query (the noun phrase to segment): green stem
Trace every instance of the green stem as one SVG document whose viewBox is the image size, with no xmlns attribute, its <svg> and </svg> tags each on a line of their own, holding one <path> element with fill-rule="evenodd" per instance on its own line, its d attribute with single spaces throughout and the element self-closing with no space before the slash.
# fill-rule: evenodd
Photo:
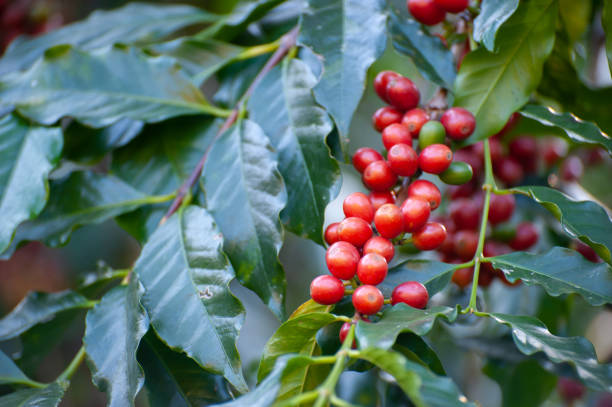
<svg viewBox="0 0 612 407">
<path fill-rule="evenodd" d="M 335 395 L 332 395 L 330 399 L 332 405 L 339 407 L 356 407 L 356 406 L 346 401 L 341 399 Z"/>
<path fill-rule="evenodd" d="M 241 60 L 248 59 L 263 55 L 269 53 L 273 52 L 279 47 L 280 43 L 280 38 L 275 41 L 265 44 L 258 45 L 252 46 L 247 48 L 235 57 L 235 61 Z"/>
<path fill-rule="evenodd" d="M 83 345 L 65 370 L 61 373 L 57 380 L 57 381 L 61 381 L 68 382 L 72 377 L 80 365 L 83 361 L 86 355 L 85 346 Z"/>
<path fill-rule="evenodd" d="M 337 357 L 336 355 L 333 355 L 329 356 L 314 357 L 311 364 L 333 364 L 337 361 Z"/>
<path fill-rule="evenodd" d="M 298 406 L 303 403 L 312 402 L 318 397 L 319 393 L 317 390 L 311 390 L 313 391 L 306 392 L 295 396 L 279 404 L 273 405 L 276 407 L 281 407 Z"/>
<path fill-rule="evenodd" d="M 24 380 L 20 380 L 12 381 L 11 384 L 17 384 L 24 385 L 35 388 L 44 388 L 48 385 L 47 384 L 28 379 Z"/>
</svg>

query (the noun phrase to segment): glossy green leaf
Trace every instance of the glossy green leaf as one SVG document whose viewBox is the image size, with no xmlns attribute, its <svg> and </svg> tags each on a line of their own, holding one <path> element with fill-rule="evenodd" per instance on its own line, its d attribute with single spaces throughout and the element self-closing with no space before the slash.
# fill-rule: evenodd
<svg viewBox="0 0 612 407">
<path fill-rule="evenodd" d="M 452 323 L 457 317 L 458 313 L 456 308 L 452 308 L 444 306 L 436 306 L 423 310 L 414 308 L 401 303 L 386 309 L 385 310 L 381 319 L 375 323 L 367 323 L 360 321 L 357 325 L 356 332 L 356 336 L 360 348 L 377 347 L 383 349 L 388 349 L 392 347 L 399 334 L 403 332 L 411 332 L 421 336 L 427 334 L 432 328 L 437 318 L 443 318 Z"/>
<path fill-rule="evenodd" d="M 284 298 L 286 282 L 283 269 L 277 256 L 283 241 L 282 226 L 279 219 L 279 214 L 286 202 L 286 194 L 282 179 L 277 169 L 276 156 L 266 136 L 258 125 L 251 121 L 240 121 L 237 125 L 229 129 L 215 142 L 208 155 L 202 175 L 202 183 L 206 198 L 206 207 L 214 217 L 224 238 L 224 248 L 236 272 L 236 276 L 242 284 L 254 291 L 273 312 L 281 319 L 284 314 Z"/>
<path fill-rule="evenodd" d="M 408 358 L 420 363 L 422 363 L 435 373 L 441 375 L 445 375 L 446 373 L 440 360 L 434 350 L 425 342 L 423 338 L 415 334 L 409 333 L 403 333 L 398 336 L 392 349 L 401 353 Z"/>
<path fill-rule="evenodd" d="M 222 236 L 208 213 L 203 209 L 193 206 L 189 206 L 175 214 L 156 230 L 145 245 L 135 265 L 134 270 L 145 290 L 141 300 L 159 337 L 172 348 L 183 351 L 208 371 L 224 375 L 241 393 L 247 389 L 241 370 L 240 360 L 236 347 L 236 339 L 244 318 L 243 307 L 230 291 L 228 285 L 235 275 L 222 251 Z"/>
<path fill-rule="evenodd" d="M 112 124 L 123 118 L 155 122 L 180 115 L 216 112 L 216 108 L 209 105 L 200 91 L 177 66 L 173 57 L 150 57 L 136 48 L 108 47 L 88 52 L 66 46 L 58 46 L 47 51 L 42 59 L 25 72 L 8 75 L 0 81 L 0 106 L 14 105 L 19 113 L 39 123 L 52 124 L 65 116 L 70 116 L 89 126 L 102 127 Z"/>
<path fill-rule="evenodd" d="M 331 310 L 332 306 L 323 305 L 318 303 L 311 299 L 309 299 L 298 307 L 290 316 L 289 319 L 295 318 L 301 315 L 307 314 L 315 312 L 328 312 Z"/>
<path fill-rule="evenodd" d="M 593 248 L 603 260 L 612 264 L 612 221 L 604 209 L 593 201 L 574 201 L 564 194 L 554 189 L 540 186 L 524 186 L 515 188 L 513 190 L 526 194 L 549 210 L 561 223 L 565 232 L 573 238 L 578 238 Z"/>
<path fill-rule="evenodd" d="M 599 364 L 592 344 L 586 339 L 582 337 L 561 337 L 551 334 L 543 323 L 535 318 L 527 316 L 517 316 L 497 313 L 487 314 L 497 322 L 507 325 L 511 328 L 514 341 L 519 350 L 526 355 L 531 355 L 541 351 L 552 361 L 556 363 L 568 363 L 574 367 L 579 377 L 590 387 L 608 392 L 612 391 L 612 364 Z"/>
<path fill-rule="evenodd" d="M 543 254 L 533 254 L 522 252 L 516 252 L 491 258 L 492 265 L 503 270 L 507 278 L 511 281 L 520 279 L 528 285 L 537 284 L 542 286 L 550 295 L 557 296 L 562 294 L 573 293 L 579 294 L 592 305 L 601 305 L 605 303 L 612 303 L 612 269 L 605 263 L 594 263 L 587 260 L 579 253 L 570 249 L 556 247 Z"/>
<path fill-rule="evenodd" d="M 608 150 L 608 153 L 612 155 L 612 139 L 598 128 L 596 124 L 582 120 L 570 113 L 557 112 L 551 108 L 537 105 L 527 105 L 519 112 L 524 116 L 537 121 L 545 126 L 552 127 L 562 130 L 570 140 L 578 143 L 589 144 L 597 144 Z"/>
<path fill-rule="evenodd" d="M 612 5 L 608 2 L 604 2 L 603 6 L 602 17 L 602 25 L 606 34 L 605 45 L 606 52 L 609 68 L 612 72 Z"/>
<path fill-rule="evenodd" d="M 490 136 L 500 131 L 512 113 L 517 110 L 528 101 L 529 97 L 539 84 L 544 63 L 551 51 L 554 43 L 557 6 L 557 0 L 534 0 L 521 3 L 518 9 L 500 29 L 497 38 L 497 53 L 492 53 L 482 47 L 466 55 L 461 65 L 455 84 L 455 105 L 466 108 L 475 115 L 477 124 L 474 134 L 467 141 L 474 142 Z"/>
<path fill-rule="evenodd" d="M 444 289 L 450 282 L 456 265 L 429 260 L 423 260 L 414 259 L 404 261 L 390 268 L 388 275 L 383 282 L 379 286 L 385 295 L 389 296 L 395 287 L 400 284 L 407 281 L 417 281 L 425 285 L 428 290 L 429 295 L 432 296 Z"/>
<path fill-rule="evenodd" d="M 93 305 L 88 299 L 77 293 L 69 290 L 53 293 L 31 292 L 8 314 L 0 320 L 0 341 L 7 340 L 18 336 L 30 328 L 40 323 L 45 322 L 52 318 L 59 313 L 65 311 L 82 308 L 88 308 Z"/>
<path fill-rule="evenodd" d="M 20 223 L 28 219 L 35 218 L 43 208 L 47 199 L 48 188 L 47 183 L 47 175 L 58 162 L 62 147 L 62 134 L 59 128 L 47 128 L 39 126 L 31 125 L 14 114 L 8 114 L 0 118 L 0 214 L 0 254 L 10 245 L 15 230 Z"/>
<path fill-rule="evenodd" d="M 315 98 L 332 116 L 339 130 L 341 139 L 347 138 L 351 120 L 365 89 L 365 81 L 367 69 L 383 53 L 386 43 L 385 21 L 387 17 L 381 0 L 310 0 L 302 15 L 299 42 L 308 47 L 323 58 L 323 74 L 314 90 Z"/>
<path fill-rule="evenodd" d="M 0 407 L 57 407 L 61 401 L 65 390 L 60 383 L 54 382 L 42 388 L 19 390 L 13 393 L 0 397 Z"/>
<path fill-rule="evenodd" d="M 0 351 L 0 384 L 30 384 L 34 382 L 26 376 L 13 361 L 10 357 L 7 356 L 4 352 Z"/>
<path fill-rule="evenodd" d="M 269 58 L 266 54 L 258 57 L 235 62 L 217 72 L 216 78 L 219 83 L 219 87 L 213 98 L 214 103 L 229 109 L 233 109 L 241 98 Z"/>
<path fill-rule="evenodd" d="M 136 353 L 141 339 L 148 329 L 149 321 L 139 302 L 138 283 L 136 279 L 132 279 L 128 285 L 121 285 L 114 288 L 105 294 L 97 305 L 87 313 L 85 333 L 83 339 L 92 374 L 92 378 L 97 387 L 107 392 L 109 400 L 107 406 L 133 406 L 135 397 L 140 390 L 144 382 L 144 375 L 136 359 Z"/>
<path fill-rule="evenodd" d="M 99 10 L 91 14 L 86 20 L 68 25 L 50 32 L 44 35 L 31 38 L 22 37 L 13 42 L 0 60 L 0 76 L 12 71 L 26 69 L 38 59 L 47 49 L 57 45 L 66 44 L 71 44 L 83 50 L 92 50 L 116 43 L 126 44 L 151 42 L 159 40 L 184 27 L 199 23 L 215 22 L 220 16 L 208 13 L 200 8 L 184 5 L 171 5 L 136 3 L 130 3 L 121 8 L 109 11 Z"/>
<path fill-rule="evenodd" d="M 406 1 L 400 0 L 390 1 L 390 18 L 388 23 L 394 48 L 401 53 L 409 56 L 424 77 L 447 89 L 452 90 L 456 74 L 455 64 L 450 50 L 444 45 L 440 39 L 424 31 L 421 24 L 414 20 L 406 6 Z"/>
<path fill-rule="evenodd" d="M 519 0 L 482 0 L 480 8 L 480 13 L 474 20 L 473 36 L 474 40 L 481 43 L 492 53 L 495 49 L 495 41 L 497 33 L 500 28 L 513 14 L 516 10 L 519 4 Z"/>
<path fill-rule="evenodd" d="M 325 111 L 316 104 L 311 91 L 317 80 L 303 61 L 293 59 L 286 61 L 281 68 L 277 68 L 268 74 L 255 90 L 248 106 L 252 120 L 258 123 L 270 139 L 271 144 L 278 152 L 279 170 L 285 180 L 288 198 L 287 205 L 281 213 L 282 220 L 292 232 L 322 244 L 322 230 L 326 205 L 338 194 L 341 180 L 339 167 L 336 160 L 332 158 L 325 141 L 333 126 Z"/>
</svg>

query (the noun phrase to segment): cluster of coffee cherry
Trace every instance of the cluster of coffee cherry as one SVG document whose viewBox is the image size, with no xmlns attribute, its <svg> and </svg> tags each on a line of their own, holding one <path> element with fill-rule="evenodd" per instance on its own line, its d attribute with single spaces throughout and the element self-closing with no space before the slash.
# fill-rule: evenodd
<svg viewBox="0 0 612 407">
<path fill-rule="evenodd" d="M 446 16 L 446 13 L 460 13 L 468 8 L 469 0 L 407 0 L 407 6 L 410 12 L 416 20 L 425 25 L 435 25 L 445 20 Z"/>
</svg>

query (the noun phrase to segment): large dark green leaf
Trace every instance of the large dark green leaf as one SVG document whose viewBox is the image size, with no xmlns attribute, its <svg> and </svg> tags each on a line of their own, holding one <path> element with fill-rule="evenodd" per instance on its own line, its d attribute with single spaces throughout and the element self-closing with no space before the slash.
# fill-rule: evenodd
<svg viewBox="0 0 612 407">
<path fill-rule="evenodd" d="M 138 283 L 136 279 L 132 279 L 128 285 L 121 285 L 112 289 L 103 296 L 99 304 L 89 311 L 86 318 L 86 327 L 83 340 L 89 361 L 94 383 L 102 390 L 108 393 L 109 401 L 107 405 L 119 407 L 134 405 L 134 399 L 144 383 L 144 375 L 136 359 L 136 353 L 141 339 L 148 329 L 149 321 L 139 302 Z"/>
<path fill-rule="evenodd" d="M 408 358 L 427 366 L 435 373 L 441 375 L 445 375 L 446 373 L 439 358 L 435 352 L 427 343 L 423 338 L 415 334 L 409 333 L 403 333 L 398 336 L 392 349 L 401 353 Z"/>
<path fill-rule="evenodd" d="M 411 332 L 421 336 L 427 334 L 432 328 L 435 322 L 438 317 L 443 318 L 452 323 L 457 317 L 457 309 L 443 306 L 435 306 L 431 308 L 422 310 L 411 307 L 401 303 L 385 310 L 381 319 L 375 323 L 368 323 L 361 321 L 357 324 L 356 335 L 360 348 L 376 347 L 384 349 L 388 349 L 392 347 L 399 334 L 403 332 Z"/>
<path fill-rule="evenodd" d="M 470 137 L 469 142 L 474 142 L 495 134 L 504 126 L 510 115 L 528 101 L 530 95 L 536 88 L 540 81 L 543 64 L 553 48 L 557 7 L 557 0 L 534 0 L 521 3 L 518 9 L 501 28 L 497 37 L 497 53 L 492 53 L 481 47 L 468 54 L 463 61 L 455 83 L 455 104 L 471 111 L 476 117 L 477 124 L 474 134 Z"/>
<path fill-rule="evenodd" d="M 154 122 L 181 115 L 217 112 L 216 108 L 208 104 L 201 92 L 177 66 L 173 57 L 149 57 L 140 50 L 115 46 L 86 52 L 67 46 L 58 46 L 47 51 L 42 59 L 27 71 L 8 75 L 0 81 L 0 106 L 14 105 L 21 114 L 37 122 L 51 125 L 64 116 L 70 116 L 91 127 L 104 127 L 124 118 Z"/>
<path fill-rule="evenodd" d="M 602 25 L 606 34 L 605 45 L 609 68 L 612 72 L 612 5 L 608 2 L 604 2 L 602 14 Z"/>
<path fill-rule="evenodd" d="M 556 296 L 568 293 L 578 293 L 592 305 L 600 305 L 606 303 L 612 303 L 612 271 L 606 263 L 594 263 L 587 260 L 578 252 L 565 248 L 555 247 L 546 253 L 537 255 L 523 252 L 516 252 L 491 258 L 492 265 L 503 270 L 509 280 L 520 279 L 529 285 L 534 284 L 540 285 L 551 295 Z"/>
<path fill-rule="evenodd" d="M 322 244 L 322 229 L 326 205 L 338 194 L 341 180 L 338 164 L 331 156 L 325 141 L 333 126 L 325 111 L 316 104 L 312 95 L 312 89 L 316 83 L 316 79 L 306 64 L 299 60 L 287 60 L 282 67 L 271 71 L 256 89 L 248 104 L 252 120 L 256 121 L 262 128 L 278 153 L 279 169 L 285 181 L 288 196 L 287 205 L 281 213 L 281 218 L 292 232 Z"/>
<path fill-rule="evenodd" d="M 240 303 L 231 293 L 227 285 L 235 276 L 221 249 L 222 236 L 208 213 L 203 209 L 191 205 L 175 214 L 156 230 L 143 248 L 134 270 L 145 290 L 141 300 L 159 337 L 171 347 L 182 351 L 211 373 L 223 374 L 240 392 L 247 389 L 241 370 L 240 360 L 236 347 L 236 339 L 244 318 L 244 311 Z"/>
<path fill-rule="evenodd" d="M 456 74 L 455 64 L 450 50 L 444 45 L 440 39 L 425 32 L 421 24 L 415 21 L 407 9 L 405 0 L 393 0 L 390 5 L 391 10 L 389 23 L 389 28 L 395 49 L 402 53 L 411 57 L 414 63 L 424 77 L 447 89 L 452 90 Z"/>
<path fill-rule="evenodd" d="M 47 199 L 47 175 L 59 159 L 62 147 L 62 134 L 59 128 L 48 128 L 31 125 L 12 113 L 0 118 L 0 214 L 0 254 L 10 245 L 16 227 L 25 220 L 35 218 L 43 208 Z"/>
<path fill-rule="evenodd" d="M 5 396 L 0 397 L 0 407 L 57 407 L 61 401 L 65 390 L 61 384 L 54 382 L 42 388 L 20 390 Z"/>
<path fill-rule="evenodd" d="M 93 305 L 91 301 L 79 294 L 75 292 L 67 290 L 61 292 L 53 293 L 31 292 L 7 315 L 0 320 L 0 341 L 4 341 L 18 336 L 30 328 L 40 323 L 45 322 L 52 318 L 59 313 L 65 311 L 82 308 L 88 308 Z"/>
<path fill-rule="evenodd" d="M 335 121 L 342 139 L 347 138 L 351 121 L 365 88 L 366 71 L 372 63 L 382 55 L 386 42 L 384 6 L 380 0 L 310 0 L 302 15 L 299 42 L 309 47 L 323 59 L 323 75 L 314 89 L 316 100 L 327 109 Z"/>
<path fill-rule="evenodd" d="M 217 21 L 218 17 L 199 8 L 183 5 L 171 5 L 136 3 L 130 3 L 123 7 L 110 11 L 97 11 L 91 14 L 86 20 L 72 24 L 50 32 L 42 36 L 28 39 L 21 37 L 12 43 L 0 61 L 0 76 L 12 71 L 28 68 L 37 59 L 43 54 L 46 49 L 62 44 L 71 44 L 83 50 L 90 50 L 117 43 L 137 43 L 152 42 L 163 38 L 177 30 L 193 24 Z"/>
<path fill-rule="evenodd" d="M 480 8 L 480 13 L 474 21 L 473 36 L 474 40 L 483 44 L 492 53 L 495 49 L 495 41 L 497 33 L 500 28 L 512 15 L 516 10 L 519 4 L 519 0 L 482 0 Z"/>
<path fill-rule="evenodd" d="M 612 364 L 599 364 L 592 344 L 583 337 L 561 337 L 551 334 L 543 323 L 535 318 L 527 316 L 517 316 L 497 313 L 487 314 L 497 322 L 507 325 L 511 328 L 514 341 L 519 350 L 528 355 L 543 351 L 549 359 L 556 363 L 567 363 L 573 366 L 582 380 L 590 387 L 608 392 L 612 391 Z"/>
<path fill-rule="evenodd" d="M 7 356 L 4 352 L 0 351 L 0 384 L 24 384 L 28 385 L 34 382 L 26 376 L 13 361 L 12 359 Z"/>
<path fill-rule="evenodd" d="M 203 172 L 202 181 L 208 209 L 214 217 L 224 238 L 224 247 L 241 283 L 255 292 L 278 317 L 282 319 L 284 312 L 284 297 L 286 283 L 283 270 L 277 256 L 283 241 L 282 226 L 278 216 L 286 201 L 286 194 L 282 179 L 277 169 L 276 157 L 267 138 L 259 126 L 253 122 L 244 120 L 225 132 L 215 143 L 209 153 Z"/>
<path fill-rule="evenodd" d="M 407 281 L 417 281 L 423 284 L 427 287 L 429 295 L 432 296 L 439 292 L 446 287 L 451 280 L 455 265 L 431 260 L 407 260 L 390 268 L 388 276 L 379 287 L 388 297 L 395 287 L 400 284 Z"/>
<path fill-rule="evenodd" d="M 569 139 L 575 142 L 589 144 L 598 144 L 607 149 L 612 156 L 612 139 L 608 135 L 604 133 L 593 123 L 583 121 L 572 114 L 568 113 L 557 112 L 551 108 L 537 105 L 527 105 L 519 112 L 524 116 L 533 119 L 546 126 L 557 128 L 563 131 Z"/>
<path fill-rule="evenodd" d="M 513 189 L 529 196 L 550 211 L 561 223 L 565 232 L 571 236 L 581 240 L 590 246 L 608 263 L 612 264 L 612 221 L 604 209 L 592 201 L 575 201 L 555 189 L 539 186 L 521 186 Z"/>
</svg>

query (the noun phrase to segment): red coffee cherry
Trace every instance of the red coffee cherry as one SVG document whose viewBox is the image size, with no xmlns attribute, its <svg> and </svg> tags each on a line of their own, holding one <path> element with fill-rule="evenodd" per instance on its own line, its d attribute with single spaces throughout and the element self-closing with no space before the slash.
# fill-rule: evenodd
<svg viewBox="0 0 612 407">
<path fill-rule="evenodd" d="M 412 147 L 407 144 L 401 143 L 394 145 L 389 149 L 387 158 L 392 171 L 399 176 L 411 176 L 418 170 L 418 156 Z"/>
<path fill-rule="evenodd" d="M 468 198 L 461 198 L 451 202 L 449 206 L 449 215 L 459 230 L 475 230 L 479 227 L 481 207 L 474 199 Z"/>
<path fill-rule="evenodd" d="M 408 128 L 409 131 L 412 138 L 417 138 L 422 127 L 426 122 L 430 120 L 429 116 L 423 109 L 419 108 L 415 108 L 406 112 L 403 117 L 401 123 Z"/>
<path fill-rule="evenodd" d="M 340 331 L 339 332 L 339 338 L 341 343 L 345 343 L 344 342 L 351 328 L 352 324 L 351 322 L 345 322 L 341 327 Z M 352 348 L 356 348 L 356 342 L 357 341 L 353 340 Z"/>
<path fill-rule="evenodd" d="M 368 196 L 363 193 L 359 192 L 355 192 L 346 197 L 343 203 L 343 212 L 347 218 L 352 217 L 356 217 L 360 218 L 364 220 L 368 223 L 371 223 L 374 217 L 374 209 L 370 201 Z"/>
<path fill-rule="evenodd" d="M 332 275 L 338 278 L 346 280 L 353 278 L 356 273 L 358 264 L 360 257 L 358 250 L 352 244 L 342 241 L 334 243 L 327 249 L 326 256 L 326 263 L 328 268 Z"/>
<path fill-rule="evenodd" d="M 553 137 L 544 141 L 544 146 L 542 154 L 547 167 L 551 167 L 556 164 L 559 160 L 567 154 L 567 143 L 563 140 L 558 139 Z"/>
<path fill-rule="evenodd" d="M 484 246 L 483 251 L 483 255 L 486 257 L 494 257 L 510 253 L 512 250 L 506 245 L 502 243 L 494 241 L 487 241 Z M 516 280 L 515 283 L 510 283 L 505 277 L 505 275 L 501 269 L 494 269 L 490 263 L 481 263 L 481 272 L 484 283 L 487 283 L 487 279 L 490 277 L 486 273 L 490 273 L 491 279 L 498 275 L 504 284 L 511 285 L 516 285 L 520 284 L 520 280 Z M 479 286 L 481 280 L 479 277 Z M 482 271 L 486 271 L 483 274 Z"/>
<path fill-rule="evenodd" d="M 499 179 L 508 185 L 512 186 L 517 184 L 524 178 L 524 173 L 522 167 L 518 161 L 511 157 L 507 157 L 500 160 L 499 164 L 495 166 L 495 172 Z"/>
<path fill-rule="evenodd" d="M 338 235 L 341 241 L 347 242 L 356 247 L 361 247 L 372 235 L 372 229 L 369 222 L 357 217 L 349 217 L 340 222 L 338 229 Z"/>
<path fill-rule="evenodd" d="M 383 295 L 379 289 L 371 285 L 363 285 L 354 290 L 352 297 L 352 301 L 356 311 L 362 314 L 367 315 L 375 314 L 382 308 L 384 301 Z"/>
<path fill-rule="evenodd" d="M 435 222 L 428 222 L 419 230 L 412 234 L 413 243 L 420 251 L 429 250 L 433 250 L 439 247 L 443 243 L 446 238 L 446 229 L 442 224 Z"/>
<path fill-rule="evenodd" d="M 390 125 L 394 123 L 400 123 L 402 119 L 402 112 L 395 108 L 390 106 L 387 106 L 377 109 L 372 118 L 374 128 L 380 132 L 385 128 Z"/>
<path fill-rule="evenodd" d="M 481 158 L 476 154 L 472 148 L 463 148 L 453 152 L 453 161 L 458 162 L 465 162 L 469 164 L 472 168 L 473 172 L 475 178 L 482 173 L 483 169 L 483 162 Z"/>
<path fill-rule="evenodd" d="M 490 207 L 488 217 L 489 222 L 494 225 L 507 221 L 511 218 L 515 207 L 515 200 L 514 196 L 510 194 L 504 195 L 500 195 L 492 194 L 490 201 Z"/>
<path fill-rule="evenodd" d="M 454 234 L 454 252 L 461 260 L 466 261 L 474 257 L 478 245 L 479 235 L 477 232 L 470 230 L 462 230 Z"/>
<path fill-rule="evenodd" d="M 377 94 L 383 101 L 388 102 L 386 95 L 387 86 L 390 80 L 401 77 L 401 75 L 396 72 L 392 71 L 382 71 L 375 76 L 374 83 L 374 89 Z"/>
<path fill-rule="evenodd" d="M 491 263 L 483 263 L 480 268 L 478 280 L 478 285 L 482 287 L 489 287 L 495 277 L 495 273 L 494 273 L 490 264 Z"/>
<path fill-rule="evenodd" d="M 426 180 L 416 180 L 409 186 L 408 191 L 408 195 L 411 197 L 419 197 L 424 199 L 430 204 L 431 210 L 435 210 L 439 206 L 441 202 L 441 195 L 439 189 L 432 183 Z"/>
<path fill-rule="evenodd" d="M 448 137 L 454 140 L 463 140 L 469 137 L 473 132 L 476 126 L 476 122 L 474 117 L 471 112 L 463 108 L 458 107 L 454 107 L 447 110 L 442 116 L 440 120 L 446 131 Z"/>
<path fill-rule="evenodd" d="M 338 234 L 338 230 L 339 222 L 335 222 L 330 224 L 329 224 L 325 231 L 324 238 L 325 236 L 325 241 L 330 245 L 340 240 Z"/>
<path fill-rule="evenodd" d="M 386 127 L 382 132 L 382 141 L 385 149 L 389 150 L 394 145 L 401 143 L 409 145 L 412 145 L 412 140 L 409 131 L 407 127 L 399 123 L 395 123 Z"/>
<path fill-rule="evenodd" d="M 362 284 L 377 285 L 384 280 L 387 275 L 388 269 L 387 263 L 384 257 L 378 254 L 372 253 L 364 255 L 358 263 L 357 276 Z"/>
<path fill-rule="evenodd" d="M 452 13 L 458 13 L 464 11 L 468 6 L 469 0 L 435 0 L 436 5 L 447 12 Z"/>
<path fill-rule="evenodd" d="M 407 5 L 410 12 L 415 19 L 421 23 L 427 25 L 434 25 L 442 22 L 445 18 L 445 11 L 437 5 L 434 0 L 409 0 Z"/>
<path fill-rule="evenodd" d="M 510 247 L 516 250 L 525 250 L 537 243 L 539 237 L 539 233 L 533 224 L 529 222 L 522 222 L 517 226 L 516 231 L 515 237 L 509 242 Z"/>
<path fill-rule="evenodd" d="M 583 397 L 585 391 L 585 387 L 579 382 L 575 380 L 569 378 L 563 377 L 559 377 L 558 381 L 557 386 L 558 391 L 562 398 L 568 403 L 572 403 L 577 400 Z"/>
<path fill-rule="evenodd" d="M 535 139 L 531 136 L 520 136 L 513 139 L 509 144 L 509 152 L 511 156 L 520 161 L 533 160 L 536 158 L 537 152 L 537 143 Z"/>
<path fill-rule="evenodd" d="M 385 204 L 376 211 L 374 218 L 374 223 L 379 234 L 385 238 L 392 239 L 403 233 L 404 228 L 403 226 L 402 211 L 394 204 Z"/>
<path fill-rule="evenodd" d="M 397 181 L 397 176 L 386 161 L 380 160 L 372 163 L 365 169 L 362 178 L 363 182 L 368 189 L 375 191 L 386 191 L 393 187 Z"/>
<path fill-rule="evenodd" d="M 461 288 L 464 288 L 471 284 L 473 277 L 473 269 L 469 267 L 463 268 L 457 270 L 453 273 L 452 280 L 455 284 Z"/>
<path fill-rule="evenodd" d="M 448 168 L 452 162 L 453 154 L 450 148 L 443 144 L 432 144 L 423 149 L 419 155 L 418 159 L 419 167 L 425 172 L 435 174 L 440 174 Z"/>
<path fill-rule="evenodd" d="M 420 229 L 426 224 L 431 212 L 431 207 L 427 201 L 420 197 L 410 197 L 405 200 L 401 206 L 401 210 L 403 221 L 404 231 L 409 232 L 414 232 Z"/>
<path fill-rule="evenodd" d="M 582 162 L 579 157 L 575 156 L 568 156 L 564 161 L 562 165 L 560 174 L 562 179 L 568 182 L 575 181 L 581 177 L 583 173 L 583 166 Z"/>
<path fill-rule="evenodd" d="M 385 258 L 388 264 L 393 258 L 395 253 L 394 247 L 391 241 L 385 238 L 378 236 L 373 236 L 364 244 L 363 249 L 363 254 L 375 253 L 380 255 Z"/>
<path fill-rule="evenodd" d="M 420 99 L 420 92 L 414 83 L 409 79 L 405 77 L 399 77 L 397 78 L 392 78 L 388 83 L 386 91 L 387 100 L 392 105 L 398 109 L 405 111 L 415 108 L 418 104 Z"/>
<path fill-rule="evenodd" d="M 598 263 L 602 261 L 595 251 L 591 247 L 580 241 L 574 239 L 570 246 L 580 253 L 588 260 L 595 263 Z"/>
<path fill-rule="evenodd" d="M 381 154 L 377 151 L 371 148 L 366 147 L 362 147 L 357 150 L 354 154 L 352 160 L 354 166 L 358 172 L 362 173 L 369 164 L 375 161 L 382 160 L 383 158 Z"/>
<path fill-rule="evenodd" d="M 390 191 L 386 191 L 380 192 L 376 191 L 372 191 L 369 195 L 370 202 L 371 202 L 375 211 L 383 205 L 386 204 L 395 204 L 395 199 L 393 195 Z"/>
<path fill-rule="evenodd" d="M 312 299 L 316 302 L 323 305 L 331 305 L 340 301 L 344 295 L 344 285 L 338 278 L 328 275 L 322 275 L 315 278 L 310 285 L 310 294 Z"/>
<path fill-rule="evenodd" d="M 421 283 L 414 281 L 408 281 L 396 286 L 393 291 L 391 297 L 391 304 L 395 305 L 399 303 L 403 303 L 415 308 L 422 309 L 426 307 L 429 297 L 426 287 Z"/>
</svg>

